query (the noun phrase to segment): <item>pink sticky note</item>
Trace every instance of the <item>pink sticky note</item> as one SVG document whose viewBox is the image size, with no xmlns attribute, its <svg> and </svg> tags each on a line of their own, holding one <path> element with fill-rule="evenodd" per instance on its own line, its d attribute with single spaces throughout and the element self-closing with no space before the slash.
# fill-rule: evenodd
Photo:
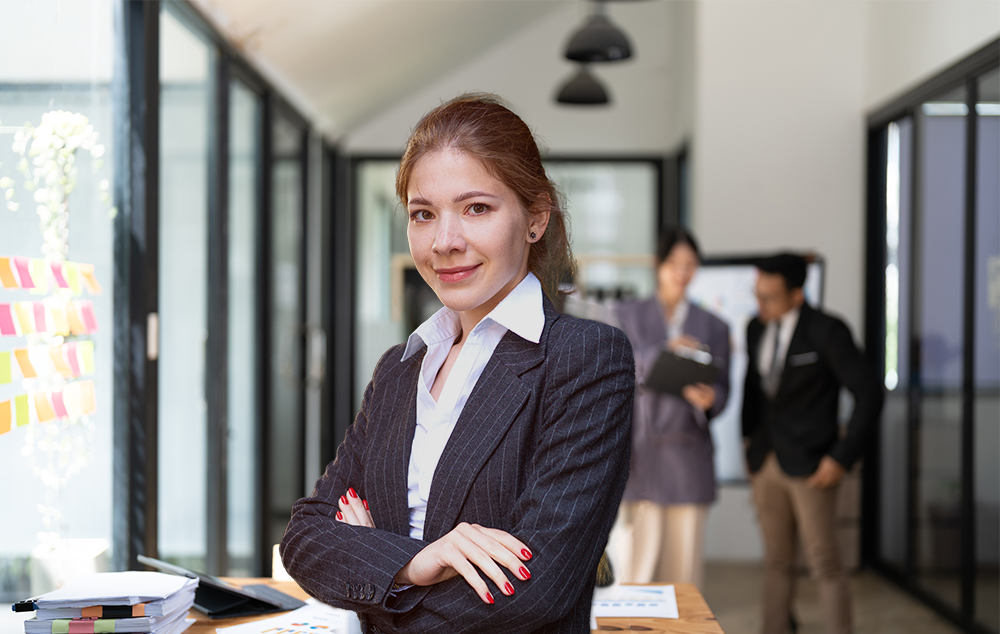
<svg viewBox="0 0 1000 634">
<path fill-rule="evenodd" d="M 73 342 L 63 346 L 63 351 L 72 373 L 74 377 L 79 377 L 81 373 L 77 352 L 77 343 Z"/>
<path fill-rule="evenodd" d="M 15 329 L 12 317 L 10 304 L 0 304 L 0 335 L 16 335 L 16 329 Z"/>
<path fill-rule="evenodd" d="M 55 413 L 56 417 L 63 418 L 69 416 L 65 406 L 62 392 L 51 392 L 51 399 L 53 410 Z"/>
<path fill-rule="evenodd" d="M 43 303 L 39 302 L 33 302 L 33 308 L 36 332 L 44 334 L 48 329 L 47 325 L 45 308 Z"/>
<path fill-rule="evenodd" d="M 52 262 L 50 266 L 52 273 L 58 287 L 61 288 L 69 288 L 69 285 L 63 274 L 63 268 L 61 263 L 57 262 Z"/>
<path fill-rule="evenodd" d="M 77 308 L 82 317 L 88 333 L 92 334 L 98 332 L 98 325 L 92 302 L 88 300 L 88 301 L 79 302 Z"/>
<path fill-rule="evenodd" d="M 15 266 L 17 270 L 22 289 L 31 289 L 35 287 L 34 283 L 31 276 L 29 268 L 29 259 L 21 256 L 15 256 L 14 258 Z"/>
</svg>

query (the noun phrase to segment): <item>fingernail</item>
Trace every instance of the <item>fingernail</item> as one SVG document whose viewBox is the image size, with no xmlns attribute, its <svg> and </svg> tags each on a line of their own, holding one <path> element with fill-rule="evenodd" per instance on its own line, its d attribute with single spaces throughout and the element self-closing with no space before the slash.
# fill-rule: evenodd
<svg viewBox="0 0 1000 634">
<path fill-rule="evenodd" d="M 349 488 L 348 493 L 349 493 L 351 497 L 356 498 L 358 497 L 356 493 L 353 488 Z"/>
<path fill-rule="evenodd" d="M 524 567 L 523 566 L 519 568 L 519 573 L 524 580 L 530 579 L 531 575 L 529 571 Z"/>
<path fill-rule="evenodd" d="M 366 500 L 363 500 L 364 509 L 369 510 L 369 508 L 368 504 Z"/>
<path fill-rule="evenodd" d="M 494 597 L 490 594 L 492 593 L 487 592 L 486 594 L 486 598 L 489 604 L 494 604 L 495 602 Z"/>
<path fill-rule="evenodd" d="M 341 496 L 340 500 L 344 505 L 348 504 L 348 500 L 346 496 Z"/>
<path fill-rule="evenodd" d="M 343 520 L 343 515 L 341 511 L 338 511 L 336 515 L 336 518 L 339 520 Z"/>
<path fill-rule="evenodd" d="M 514 593 L 514 589 L 512 585 L 508 582 L 507 582 L 504 587 L 505 591 L 507 595 L 513 595 Z"/>
<path fill-rule="evenodd" d="M 526 549 L 522 549 L 521 553 L 523 557 L 527 560 L 529 560 L 532 558 L 532 554 L 530 551 Z"/>
</svg>

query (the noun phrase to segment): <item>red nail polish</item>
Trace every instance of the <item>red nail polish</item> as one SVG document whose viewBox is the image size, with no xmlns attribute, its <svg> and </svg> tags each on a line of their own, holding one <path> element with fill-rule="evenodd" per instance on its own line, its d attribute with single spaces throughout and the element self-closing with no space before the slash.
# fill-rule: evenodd
<svg viewBox="0 0 1000 634">
<path fill-rule="evenodd" d="M 343 515 L 341 511 L 338 511 L 336 515 L 337 519 L 339 520 L 343 520 Z"/>
<path fill-rule="evenodd" d="M 530 551 L 526 549 L 522 549 L 521 553 L 523 557 L 527 560 L 529 560 L 532 558 L 532 554 Z"/>
<path fill-rule="evenodd" d="M 348 493 L 349 493 L 351 497 L 356 498 L 358 497 L 356 493 L 353 488 L 349 488 Z"/>
<path fill-rule="evenodd" d="M 348 500 L 346 496 L 341 496 L 340 500 L 344 505 L 348 504 Z"/>
<path fill-rule="evenodd" d="M 493 604 L 496 602 L 491 594 L 492 593 L 487 592 L 486 597 L 488 603 Z"/>
<path fill-rule="evenodd" d="M 504 587 L 506 594 L 511 595 L 515 594 L 514 593 L 514 589 L 512 585 L 508 582 L 507 582 Z"/>
<path fill-rule="evenodd" d="M 364 507 L 366 510 L 370 510 L 369 507 L 369 506 L 366 500 L 363 500 Z"/>
<path fill-rule="evenodd" d="M 519 573 L 524 580 L 527 580 L 531 578 L 531 574 L 530 573 L 526 568 L 522 566 L 519 570 Z"/>
</svg>

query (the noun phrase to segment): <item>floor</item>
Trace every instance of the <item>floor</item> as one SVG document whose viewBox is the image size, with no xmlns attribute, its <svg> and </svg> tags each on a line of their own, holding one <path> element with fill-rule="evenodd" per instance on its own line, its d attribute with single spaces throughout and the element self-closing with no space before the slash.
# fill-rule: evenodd
<svg viewBox="0 0 1000 634">
<path fill-rule="evenodd" d="M 960 634 L 961 630 L 951 624 L 876 573 L 868 571 L 852 575 L 851 582 L 854 605 L 856 634 Z M 714 563 L 707 566 L 704 594 L 726 634 L 759 634 L 760 620 L 760 595 L 763 579 L 763 571 L 759 565 Z M 825 634 L 815 585 L 807 578 L 803 577 L 798 586 L 795 610 L 799 623 L 798 634 Z"/>
</svg>

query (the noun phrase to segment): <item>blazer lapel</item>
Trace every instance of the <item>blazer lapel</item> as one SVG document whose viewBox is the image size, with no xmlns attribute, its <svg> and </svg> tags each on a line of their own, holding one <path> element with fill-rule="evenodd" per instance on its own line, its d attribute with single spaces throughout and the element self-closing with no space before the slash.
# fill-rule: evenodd
<svg viewBox="0 0 1000 634">
<path fill-rule="evenodd" d="M 807 304 L 803 303 L 800 311 L 795 330 L 787 348 L 781 373 L 781 378 L 775 398 L 776 400 L 787 390 L 789 381 L 789 371 L 790 365 L 788 360 L 802 348 L 803 342 L 806 337 L 805 333 L 808 326 L 808 322 L 811 317 L 810 313 L 811 309 Z"/>
</svg>

